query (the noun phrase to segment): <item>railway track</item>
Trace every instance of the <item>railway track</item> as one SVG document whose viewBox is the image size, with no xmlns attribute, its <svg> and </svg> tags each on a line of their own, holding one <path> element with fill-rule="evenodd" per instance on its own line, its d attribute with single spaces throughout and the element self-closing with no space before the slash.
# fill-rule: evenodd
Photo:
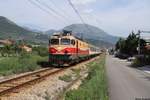
<svg viewBox="0 0 150 100">
<path fill-rule="evenodd" d="M 0 100 L 1 100 L 1 97 L 9 95 L 13 93 L 17 93 L 21 90 L 20 89 L 24 88 L 28 86 L 28 87 L 40 82 L 44 80 L 48 77 L 50 76 L 58 73 L 64 71 L 64 70 L 69 68 L 75 66 L 85 63 L 92 61 L 92 59 L 88 60 L 87 60 L 72 66 L 63 68 L 45 68 L 45 69 L 33 72 L 23 75 L 10 79 L 2 81 L 1 83 L 0 81 Z"/>
<path fill-rule="evenodd" d="M 11 93 L 15 93 L 20 91 L 18 90 L 26 86 L 32 86 L 32 85 L 37 83 L 43 80 L 47 77 L 51 75 L 55 74 L 64 70 L 66 68 L 47 68 L 42 70 L 41 70 L 27 74 L 20 76 L 10 79 L 0 82 L 0 97 L 5 96 Z"/>
</svg>

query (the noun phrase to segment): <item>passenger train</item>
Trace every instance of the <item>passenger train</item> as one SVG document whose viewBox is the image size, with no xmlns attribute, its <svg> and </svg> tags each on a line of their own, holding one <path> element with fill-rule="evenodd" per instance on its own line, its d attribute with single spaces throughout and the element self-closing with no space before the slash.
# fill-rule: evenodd
<svg viewBox="0 0 150 100">
<path fill-rule="evenodd" d="M 53 65 L 66 66 L 68 66 L 72 64 L 77 63 L 83 60 L 86 60 L 92 57 L 94 57 L 100 54 L 100 49 L 97 47 L 88 43 L 77 37 L 73 36 L 71 31 L 64 31 L 61 33 L 62 32 L 58 33 L 55 33 L 50 37 L 49 42 L 49 63 Z"/>
</svg>

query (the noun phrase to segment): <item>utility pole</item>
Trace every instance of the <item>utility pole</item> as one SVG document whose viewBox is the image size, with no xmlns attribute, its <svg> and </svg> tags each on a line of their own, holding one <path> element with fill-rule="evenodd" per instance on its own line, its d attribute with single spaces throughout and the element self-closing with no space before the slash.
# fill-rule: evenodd
<svg viewBox="0 0 150 100">
<path fill-rule="evenodd" d="M 141 33 L 150 33 L 150 31 L 144 31 L 138 30 L 137 36 L 138 35 L 139 36 L 138 45 L 138 52 L 139 56 L 141 52 L 140 46 L 141 48 L 140 43 Z"/>
<path fill-rule="evenodd" d="M 138 53 L 140 56 L 140 50 L 141 52 L 140 47 L 140 35 L 141 31 L 139 30 L 138 29 L 138 34 L 136 35 L 139 35 L 138 46 Z"/>
</svg>

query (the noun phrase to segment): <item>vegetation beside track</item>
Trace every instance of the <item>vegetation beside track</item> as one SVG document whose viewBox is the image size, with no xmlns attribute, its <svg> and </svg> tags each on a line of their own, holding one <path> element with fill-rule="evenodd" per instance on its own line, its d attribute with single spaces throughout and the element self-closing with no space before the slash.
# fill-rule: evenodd
<svg viewBox="0 0 150 100">
<path fill-rule="evenodd" d="M 91 63 L 87 66 L 89 66 L 89 74 L 87 78 L 83 81 L 81 86 L 76 90 L 71 90 L 67 92 L 65 96 L 65 100 L 108 100 L 107 81 L 106 75 L 105 64 L 105 57 L 103 56 L 98 60 L 96 61 Z"/>
<path fill-rule="evenodd" d="M 72 76 L 70 75 L 63 75 L 65 76 L 60 76 L 59 79 L 65 81 L 65 82 L 69 82 L 72 81 Z"/>
<path fill-rule="evenodd" d="M 2 76 L 14 74 L 25 72 L 30 71 L 34 71 L 32 70 L 38 69 L 42 66 L 37 63 L 39 62 L 43 62 L 41 61 L 45 62 L 48 61 L 48 57 L 47 48 L 41 47 L 43 48 L 39 47 L 32 50 L 34 51 L 31 53 L 27 53 L 23 51 L 20 52 L 18 56 L 4 57 L 0 57 L 0 76 Z"/>
</svg>

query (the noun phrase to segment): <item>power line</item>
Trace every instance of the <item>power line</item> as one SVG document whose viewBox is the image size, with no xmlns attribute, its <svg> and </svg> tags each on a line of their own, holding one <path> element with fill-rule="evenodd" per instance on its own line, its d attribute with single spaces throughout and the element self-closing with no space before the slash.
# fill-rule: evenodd
<svg viewBox="0 0 150 100">
<path fill-rule="evenodd" d="M 52 0 L 48 0 L 57 8 L 55 9 L 59 10 L 65 14 L 66 17 L 66 15 L 70 18 L 72 17 L 66 13 L 67 12 L 63 10 L 65 9 L 62 9 L 56 5 L 56 3 Z"/>
<path fill-rule="evenodd" d="M 41 0 L 36 0 L 37 2 L 45 7 L 54 13 L 62 18 L 62 17 L 67 20 L 66 17 L 59 13 L 54 9 L 45 3 L 40 1 Z"/>
<path fill-rule="evenodd" d="M 31 0 L 28 0 L 29 2 L 40 9 L 48 14 L 52 14 L 50 12 L 43 8 L 39 5 Z"/>
<path fill-rule="evenodd" d="M 42 5 L 38 4 L 31 0 L 28 0 L 31 4 L 37 7 L 48 14 L 54 17 L 54 18 L 58 17 L 52 14 L 54 13 L 52 13 L 48 10 L 47 10 L 40 6 Z M 57 19 L 60 21 L 63 21 L 61 20 Z"/>
<path fill-rule="evenodd" d="M 87 25 L 84 21 L 82 17 L 78 11 L 75 6 L 71 1 L 72 0 L 66 0 L 68 1 L 70 5 L 73 9 L 80 19 L 81 21 L 90 32 L 92 32 L 92 31 Z"/>
<path fill-rule="evenodd" d="M 85 24 L 84 20 L 83 19 L 78 11 L 74 5 L 71 1 L 72 0 L 66 0 L 68 1 L 70 5 L 78 16 L 80 18 L 81 22 Z"/>
</svg>

